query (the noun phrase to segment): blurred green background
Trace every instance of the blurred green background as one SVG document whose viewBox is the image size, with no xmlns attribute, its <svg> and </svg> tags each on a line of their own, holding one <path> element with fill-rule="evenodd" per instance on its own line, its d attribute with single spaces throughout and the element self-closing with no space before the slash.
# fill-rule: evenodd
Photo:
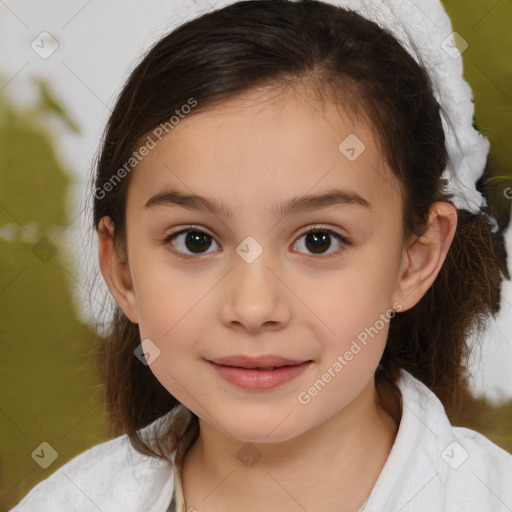
<svg viewBox="0 0 512 512">
<path fill-rule="evenodd" d="M 71 288 L 75 283 L 76 269 L 57 240 L 71 222 L 66 216 L 66 190 L 72 182 L 72 173 L 63 167 L 56 154 L 54 136 L 46 127 L 44 120 L 51 116 L 60 119 L 72 132 L 79 129 L 64 111 L 45 84 L 39 81 L 40 101 L 38 107 L 25 110 L 11 105 L 2 90 L 1 101 L 0 164 L 0 296 L 2 355 L 0 362 L 0 511 L 9 510 L 37 483 L 73 457 L 90 447 L 108 439 L 105 417 L 101 402 L 101 391 L 94 362 L 94 351 L 99 339 L 91 328 L 80 321 L 73 306 Z M 512 95 L 512 1 L 444 0 L 444 4 L 452 19 L 454 29 L 470 44 L 463 54 L 465 76 L 474 90 L 476 109 L 475 122 L 479 130 L 491 140 L 491 150 L 486 178 L 511 175 Z M 510 401 L 498 406 L 468 397 L 453 418 L 453 423 L 476 429 L 512 453 L 512 406 Z M 510 202 L 503 198 L 504 181 L 500 178 L 487 182 L 493 205 L 496 209 L 502 226 L 509 222 Z M 41 442 L 48 442 L 58 453 L 56 460 L 46 469 L 39 467 L 37 455 Z"/>
</svg>

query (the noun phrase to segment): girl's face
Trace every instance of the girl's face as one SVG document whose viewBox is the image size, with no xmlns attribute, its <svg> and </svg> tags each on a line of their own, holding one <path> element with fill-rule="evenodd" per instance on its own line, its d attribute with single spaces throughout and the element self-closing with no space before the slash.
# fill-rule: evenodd
<svg viewBox="0 0 512 512">
<path fill-rule="evenodd" d="M 374 373 L 383 352 L 393 312 L 407 309 L 414 304 L 403 304 L 398 285 L 407 258 L 401 243 L 402 224 L 400 188 L 367 126 L 352 124 L 332 103 L 323 107 L 302 89 L 268 97 L 255 90 L 216 109 L 186 116 L 144 157 L 133 172 L 127 195 L 127 242 L 130 285 L 124 310 L 131 320 L 139 324 L 144 350 L 150 354 L 150 369 L 165 388 L 196 415 L 218 431 L 244 442 L 269 442 L 289 440 L 334 417 L 365 388 L 373 385 Z M 224 373 L 211 360 L 232 356 L 259 358 L 273 356 L 306 363 L 292 370 L 228 370 Z M 252 366 L 271 367 L 273 361 L 256 361 Z"/>
</svg>

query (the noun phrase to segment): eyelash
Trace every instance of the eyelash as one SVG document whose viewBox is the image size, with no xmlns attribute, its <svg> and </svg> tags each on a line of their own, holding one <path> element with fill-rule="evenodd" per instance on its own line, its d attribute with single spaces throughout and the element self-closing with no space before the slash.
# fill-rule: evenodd
<svg viewBox="0 0 512 512">
<path fill-rule="evenodd" d="M 297 240 L 310 233 L 319 232 L 323 232 L 328 234 L 335 238 L 339 242 L 343 244 L 341 248 L 334 252 L 325 256 L 320 255 L 319 258 L 327 258 L 338 255 L 338 254 L 346 249 L 346 247 L 352 245 L 348 239 L 335 231 L 326 227 L 320 225 L 316 225 L 308 230 L 301 233 L 296 240 Z M 213 237 L 201 229 L 200 226 L 194 225 L 189 225 L 187 227 L 175 232 L 169 234 L 161 241 L 163 245 L 169 245 L 172 240 L 182 234 L 185 233 L 191 232 L 203 234 L 213 239 Z M 199 253 L 195 255 L 191 254 L 185 254 L 179 251 L 172 249 L 172 251 L 180 257 L 187 258 L 194 258 L 208 253 Z M 316 256 L 313 254 L 309 254 L 309 256 Z"/>
</svg>

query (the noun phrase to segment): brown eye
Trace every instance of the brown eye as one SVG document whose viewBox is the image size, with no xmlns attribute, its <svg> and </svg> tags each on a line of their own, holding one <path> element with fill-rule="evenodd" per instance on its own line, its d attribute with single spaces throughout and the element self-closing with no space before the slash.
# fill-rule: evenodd
<svg viewBox="0 0 512 512">
<path fill-rule="evenodd" d="M 322 229 L 315 228 L 302 234 L 298 240 L 305 237 L 303 243 L 296 242 L 295 244 L 304 245 L 307 251 L 310 251 L 311 254 L 332 254 L 338 252 L 344 248 L 344 246 L 349 245 L 348 240 L 338 233 L 332 230 L 324 228 Z M 333 237 L 337 244 L 341 244 L 341 248 L 330 253 L 325 252 L 331 248 Z"/>
<path fill-rule="evenodd" d="M 170 243 L 177 251 L 185 256 L 205 254 L 207 250 L 211 247 L 213 240 L 211 236 L 204 232 L 199 230 L 187 228 L 176 233 L 173 233 L 167 236 L 164 240 L 164 244 Z"/>
</svg>

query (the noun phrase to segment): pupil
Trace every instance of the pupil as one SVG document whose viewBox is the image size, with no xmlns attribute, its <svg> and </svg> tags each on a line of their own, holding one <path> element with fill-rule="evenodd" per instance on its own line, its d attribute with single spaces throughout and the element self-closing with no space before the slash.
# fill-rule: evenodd
<svg viewBox="0 0 512 512">
<path fill-rule="evenodd" d="M 207 250 L 211 244 L 211 240 L 205 244 L 205 240 L 211 237 L 203 233 L 195 232 L 189 232 L 186 236 L 185 243 L 187 248 L 192 252 L 202 252 L 202 250 Z M 206 247 L 203 246 L 206 245 Z"/>
<path fill-rule="evenodd" d="M 309 250 L 314 253 L 322 253 L 322 243 L 325 243 L 326 239 L 328 242 L 327 247 L 323 247 L 324 250 L 328 249 L 331 245 L 328 233 L 319 231 L 320 232 L 314 232 L 306 234 L 306 245 Z M 308 243 L 311 242 L 311 245 Z"/>
</svg>

